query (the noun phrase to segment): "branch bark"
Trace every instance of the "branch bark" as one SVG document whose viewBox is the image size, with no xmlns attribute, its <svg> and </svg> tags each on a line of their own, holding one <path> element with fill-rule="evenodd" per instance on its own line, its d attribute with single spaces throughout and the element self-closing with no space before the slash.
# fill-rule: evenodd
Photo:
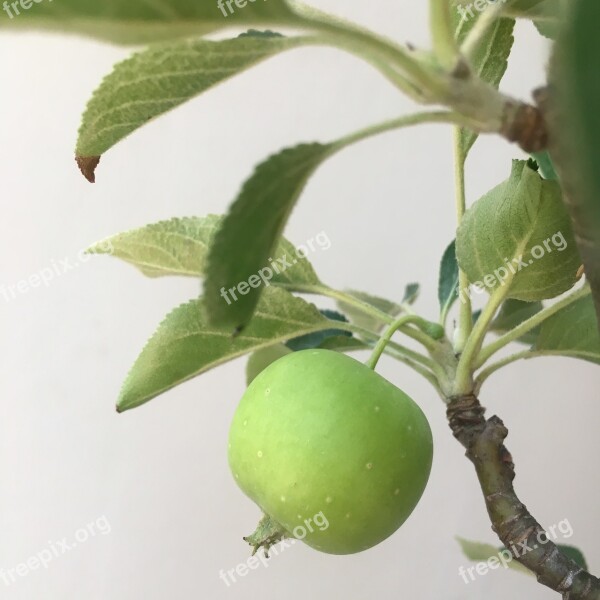
<svg viewBox="0 0 600 600">
<path fill-rule="evenodd" d="M 511 455 L 504 445 L 508 430 L 497 416 L 485 419 L 484 414 L 485 410 L 475 395 L 451 397 L 447 412 L 450 427 L 454 435 L 467 450 L 466 455 L 474 465 L 483 493 L 493 529 L 507 549 L 511 550 L 515 559 L 533 572 L 540 583 L 562 594 L 563 600 L 600 600 L 600 580 L 583 569 L 563 553 L 546 535 L 543 529 L 519 499 L 513 487 L 515 471 Z"/>
</svg>

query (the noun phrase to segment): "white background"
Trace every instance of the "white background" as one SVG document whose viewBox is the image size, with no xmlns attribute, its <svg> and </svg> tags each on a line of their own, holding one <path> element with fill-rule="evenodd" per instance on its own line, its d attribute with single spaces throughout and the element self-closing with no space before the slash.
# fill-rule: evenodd
<svg viewBox="0 0 600 600">
<path fill-rule="evenodd" d="M 345 558 L 320 554 L 299 543 L 228 589 L 217 574 L 246 560 L 249 550 L 240 538 L 252 530 L 260 513 L 235 486 L 225 461 L 228 425 L 244 386 L 244 360 L 238 360 L 189 383 L 135 411 L 119 416 L 113 411 L 120 384 L 148 336 L 171 308 L 197 294 L 196 280 L 147 280 L 130 266 L 100 256 L 56 279 L 48 288 L 33 289 L 8 303 L 0 296 L 0 568 L 9 569 L 103 515 L 110 521 L 111 533 L 94 537 L 7 588 L 0 580 L 0 595 L 18 599 L 159 600 L 165 598 L 380 598 L 466 599 L 519 597 L 534 600 L 559 597 L 521 574 L 499 570 L 466 585 L 458 575 L 459 565 L 471 566 L 459 551 L 454 535 L 495 543 L 472 467 L 447 429 L 443 405 L 426 383 L 401 366 L 384 359 L 380 371 L 414 397 L 429 417 L 435 436 L 435 458 L 429 487 L 411 518 L 393 537 L 370 551 Z M 103 158 L 94 187 L 77 172 L 72 156 L 80 114 L 98 82 L 128 51 L 75 37 L 0 33 L 0 284 L 13 284 L 65 257 L 75 261 L 78 251 L 105 236 L 170 217 L 224 212 L 255 163 L 280 148 L 303 141 L 328 141 L 359 128 L 415 109 L 383 79 L 359 60 L 332 49 L 301 49 L 276 58 L 176 110 L 121 142 Z M 431 126 L 381 136 L 344 151 L 321 167 L 305 192 L 286 232 L 298 244 L 326 230 L 333 247 L 311 257 L 322 279 L 334 286 L 358 288 L 399 299 L 406 282 L 420 281 L 423 287 L 418 309 L 435 319 L 438 260 L 455 231 L 450 128 Z M 567 359 L 541 359 L 509 367 L 486 384 L 481 400 L 510 426 L 509 446 L 517 464 L 516 484 L 523 500 L 545 526 L 568 519 L 575 533 L 568 542 L 582 547 L 593 570 L 600 571 L 597 468 L 600 372 L 596 366 Z M 426 3 L 407 0 L 348 1 L 315 0 L 314 4 L 359 21 L 404 42 L 428 45 Z M 548 48 L 530 24 L 521 24 L 504 89 L 525 98 L 542 80 Z M 498 138 L 480 138 L 468 163 L 469 202 L 506 177 L 518 150 Z"/>
</svg>

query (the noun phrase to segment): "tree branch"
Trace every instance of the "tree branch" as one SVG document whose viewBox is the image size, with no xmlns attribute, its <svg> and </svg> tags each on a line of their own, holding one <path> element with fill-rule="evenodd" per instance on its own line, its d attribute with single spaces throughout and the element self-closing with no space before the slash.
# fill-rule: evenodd
<svg viewBox="0 0 600 600">
<path fill-rule="evenodd" d="M 507 549 L 515 548 L 524 550 L 513 554 L 515 559 L 533 572 L 540 583 L 562 594 L 563 600 L 600 600 L 600 580 L 587 572 L 564 554 L 546 535 L 543 529 L 520 501 L 513 487 L 515 472 L 511 455 L 503 443 L 509 432 L 497 415 L 485 420 L 484 410 L 476 396 L 470 394 L 451 398 L 447 411 L 450 427 L 454 435 L 467 450 L 466 455 L 474 465 L 482 490 L 493 529 Z"/>
</svg>

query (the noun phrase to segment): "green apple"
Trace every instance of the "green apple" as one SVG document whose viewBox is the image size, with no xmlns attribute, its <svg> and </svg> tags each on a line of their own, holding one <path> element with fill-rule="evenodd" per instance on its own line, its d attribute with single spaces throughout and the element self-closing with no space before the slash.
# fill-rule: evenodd
<svg viewBox="0 0 600 600">
<path fill-rule="evenodd" d="M 332 554 L 356 553 L 374 546 L 395 532 L 413 511 L 425 488 L 431 468 L 433 449 L 430 427 L 422 411 L 406 394 L 362 363 L 344 354 L 322 349 L 312 349 L 289 354 L 272 363 L 251 382 L 236 411 L 229 435 L 229 464 L 239 487 L 266 513 L 261 526 L 249 541 L 257 548 L 262 545 L 266 549 L 281 537 L 298 537 L 315 549 Z"/>
</svg>

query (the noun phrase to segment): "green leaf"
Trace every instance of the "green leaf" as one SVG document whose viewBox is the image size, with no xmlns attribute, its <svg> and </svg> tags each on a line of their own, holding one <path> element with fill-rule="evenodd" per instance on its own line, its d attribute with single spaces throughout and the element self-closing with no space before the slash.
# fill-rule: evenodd
<svg viewBox="0 0 600 600">
<path fill-rule="evenodd" d="M 574 302 L 561 310 L 542 323 L 540 334 L 531 350 L 551 355 L 559 355 L 577 358 L 600 364 L 600 335 L 592 297 L 588 295 Z"/>
<path fill-rule="evenodd" d="M 222 288 L 229 290 L 237 287 L 240 282 L 248 281 L 250 277 L 261 273 L 266 276 L 274 273 L 273 264 L 269 261 L 279 241 L 286 223 L 308 179 L 320 164 L 337 149 L 337 145 L 313 143 L 300 145 L 283 151 L 269 158 L 257 167 L 253 175 L 247 180 L 217 234 L 210 252 L 207 276 L 205 283 L 205 297 L 209 318 L 213 323 L 234 328 L 241 328 L 249 321 L 259 299 L 263 287 L 251 288 L 247 294 L 239 297 L 235 303 L 225 304 L 220 297 Z"/>
<path fill-rule="evenodd" d="M 411 283 L 406 285 L 402 303 L 412 305 L 418 298 L 420 291 L 420 284 L 416 283 Z"/>
<path fill-rule="evenodd" d="M 251 3 L 240 9 L 232 2 L 233 13 L 223 12 L 218 6 L 217 0 L 165 0 L 161 1 L 133 0 L 64 0 L 54 2 L 50 0 L 37 1 L 29 10 L 19 9 L 19 15 L 14 14 L 12 19 L 5 15 L 0 20 L 0 29 L 42 29 L 90 36 L 111 42 L 126 44 L 146 44 L 181 37 L 201 36 L 228 27 L 246 27 L 250 25 L 295 25 L 299 20 L 284 0 L 271 0 Z"/>
<path fill-rule="evenodd" d="M 491 292 L 502 286 L 509 285 L 507 297 L 532 302 L 557 296 L 568 290 L 575 284 L 577 272 L 581 263 L 574 239 L 569 218 L 563 203 L 560 188 L 557 182 L 544 180 L 523 161 L 514 161 L 510 178 L 486 194 L 468 210 L 458 230 L 456 250 L 459 264 L 477 290 Z"/>
<path fill-rule="evenodd" d="M 119 412 L 134 408 L 206 371 L 223 363 L 288 339 L 330 327 L 330 322 L 312 305 L 280 288 L 268 288 L 262 298 L 253 318 L 244 332 L 233 338 L 231 333 L 207 324 L 202 300 L 193 300 L 177 308 L 166 317 L 139 356 L 128 375 L 121 391 L 117 406 Z"/>
<path fill-rule="evenodd" d="M 463 553 L 470 561 L 485 561 L 492 556 L 497 555 L 498 551 L 494 545 L 468 540 L 460 537 L 456 537 Z"/>
<path fill-rule="evenodd" d="M 344 330 L 332 328 L 325 330 L 319 331 L 292 339 L 287 342 L 286 346 L 293 351 L 299 351 L 307 349 L 318 348 L 324 343 L 326 339 L 334 337 L 336 338 L 344 336 L 348 337 L 352 337 L 352 333 Z M 321 314 L 325 317 L 333 321 L 348 322 L 344 315 L 330 310 L 320 310 Z"/>
<path fill-rule="evenodd" d="M 500 553 L 504 553 L 507 551 L 505 547 L 497 548 L 492 545 L 468 540 L 458 537 L 456 538 L 460 545 L 464 555 L 470 560 L 476 562 L 486 562 L 491 558 L 498 557 Z M 588 567 L 584 557 L 580 550 L 574 547 L 565 545 L 556 545 L 560 550 L 580 566 L 587 570 Z M 525 575 L 533 576 L 532 572 L 517 561 L 511 558 L 509 561 L 505 559 L 508 567 Z"/>
<path fill-rule="evenodd" d="M 542 35 L 551 39 L 556 39 L 565 20 L 567 15 L 567 3 L 573 0 L 521 0 L 513 3 L 505 10 L 505 14 L 518 18 L 524 18 L 531 19 L 538 30 Z"/>
<path fill-rule="evenodd" d="M 498 557 L 499 553 L 505 549 L 503 548 L 498 548 L 490 544 L 482 543 L 464 539 L 464 538 L 457 537 L 456 538 L 460 545 L 464 555 L 470 560 L 476 562 L 486 562 L 491 558 Z M 506 562 L 508 567 L 524 574 L 531 575 L 531 572 L 525 567 L 515 560 L 511 560 Z"/>
<path fill-rule="evenodd" d="M 444 252 L 441 262 L 438 287 L 438 296 L 441 313 L 444 317 L 458 298 L 459 292 L 459 269 L 456 254 L 455 240 L 453 240 Z"/>
<path fill-rule="evenodd" d="M 333 337 L 328 337 L 321 342 L 318 347 L 323 349 L 327 349 L 340 352 L 348 352 L 362 350 L 370 348 L 371 347 L 354 336 L 350 337 L 346 336 L 331 336 Z"/>
<path fill-rule="evenodd" d="M 574 3 L 565 22 L 564 33 L 556 43 L 550 71 L 553 109 L 548 116 L 554 146 L 551 150 L 553 159 L 565 191 L 565 200 L 572 220 L 576 238 L 595 303 L 597 314 L 600 319 L 600 154 L 597 149 L 600 138 L 600 80 L 597 67 L 600 57 L 600 38 L 596 27 L 600 19 L 600 3 L 596 0 L 580 0 Z"/>
<path fill-rule="evenodd" d="M 168 221 L 163 221 L 113 236 L 94 244 L 87 252 L 93 254 L 107 254 L 121 259 L 131 264 L 148 277 L 179 276 L 204 277 L 208 253 L 217 232 L 223 221 L 223 216 L 209 215 L 204 217 L 175 218 Z M 271 284 L 299 284 L 314 285 L 320 282 L 307 258 L 298 255 L 293 244 L 282 237 L 273 255 L 274 260 L 278 264 L 297 260 L 293 267 L 274 275 Z"/>
<path fill-rule="evenodd" d="M 83 173 L 90 181 L 94 181 L 94 171 L 100 156 L 121 140 L 153 119 L 182 104 L 220 83 L 281 52 L 308 43 L 310 38 L 303 37 L 287 38 L 280 36 L 246 36 L 221 41 L 185 40 L 151 47 L 116 65 L 94 93 L 83 116 L 76 149 L 77 160 Z"/>
<path fill-rule="evenodd" d="M 279 343 L 256 351 L 250 355 L 246 367 L 246 380 L 248 385 L 265 369 L 272 363 L 286 355 L 293 352 L 283 344 Z"/>
<path fill-rule="evenodd" d="M 492 322 L 490 329 L 493 333 L 503 334 L 513 329 L 542 310 L 543 306 L 542 302 L 525 302 L 513 299 L 509 299 L 503 303 L 498 314 Z M 541 327 L 537 327 L 527 333 L 518 340 L 529 345 L 535 343 Z"/>
<path fill-rule="evenodd" d="M 558 545 L 558 548 L 567 556 L 583 569 L 588 570 L 587 562 L 582 552 L 577 548 L 572 546 L 566 545 Z"/>
<path fill-rule="evenodd" d="M 490 29 L 483 43 L 481 43 L 472 59 L 471 65 L 474 72 L 484 81 L 497 88 L 503 77 L 507 67 L 514 40 L 513 33 L 515 21 L 507 17 L 497 20 Z M 453 9 L 451 13 L 453 17 L 455 32 L 455 38 L 461 45 L 481 14 L 474 10 L 472 19 L 466 12 L 467 18 L 463 18 L 463 14 L 458 8 L 468 6 L 474 7 L 472 3 L 468 3 L 463 0 L 451 0 Z M 460 130 L 460 151 L 463 163 L 479 134 L 464 128 Z"/>
<path fill-rule="evenodd" d="M 365 313 L 353 305 L 342 301 L 337 302 L 341 311 L 349 317 L 351 322 L 362 328 L 375 333 L 379 333 L 385 328 L 385 322 Z M 348 289 L 347 294 L 376 309 L 384 313 L 393 318 L 399 316 L 403 311 L 402 306 L 392 301 L 363 292 Z M 407 291 L 404 298 L 415 298 L 418 293 L 418 284 L 411 284 L 411 286 L 407 286 Z M 415 291 L 413 285 L 417 286 Z"/>
<path fill-rule="evenodd" d="M 143 274 L 149 277 L 174 276 L 184 276 L 199 277 L 204 275 L 208 250 L 223 217 L 213 215 L 201 218 L 175 218 L 149 225 L 112 236 L 93 245 L 86 252 L 90 254 L 104 254 L 119 258 L 139 269 Z"/>
</svg>

